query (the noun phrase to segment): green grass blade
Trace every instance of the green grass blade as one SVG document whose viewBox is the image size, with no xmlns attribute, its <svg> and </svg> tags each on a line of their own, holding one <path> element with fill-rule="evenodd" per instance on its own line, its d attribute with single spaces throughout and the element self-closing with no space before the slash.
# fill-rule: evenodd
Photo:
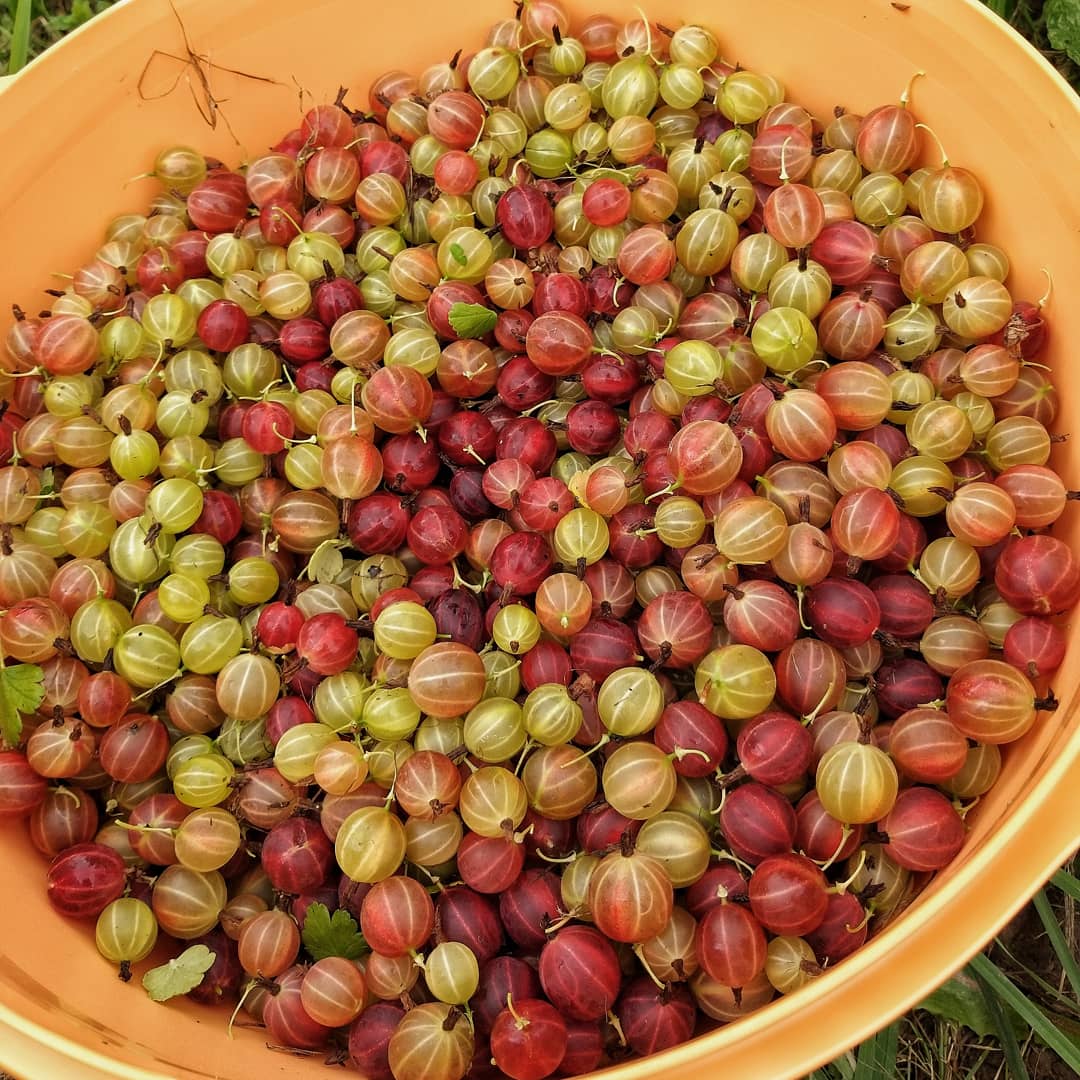
<svg viewBox="0 0 1080 1080">
<path fill-rule="evenodd" d="M 980 1074 L 980 1071 L 990 1054 L 990 1050 L 985 1048 L 968 1072 L 965 1080 L 976 1080 Z"/>
<path fill-rule="evenodd" d="M 880 1060 L 886 1076 L 893 1077 L 897 1075 L 896 1065 L 899 1047 L 900 1022 L 896 1021 L 881 1033 L 881 1055 Z"/>
<path fill-rule="evenodd" d="M 878 1035 L 874 1035 L 859 1046 L 856 1052 L 856 1064 L 852 1080 L 881 1080 L 877 1065 L 878 1061 Z"/>
<path fill-rule="evenodd" d="M 971 970 L 986 983 L 1001 1000 L 1021 1016 L 1031 1027 L 1037 1036 L 1065 1062 L 1076 1074 L 1080 1075 L 1080 1048 L 1059 1030 L 1046 1014 L 1020 991 L 984 954 L 978 954 L 971 961 Z"/>
<path fill-rule="evenodd" d="M 853 1080 L 890 1080 L 897 1075 L 896 1064 L 899 1034 L 899 1024 L 895 1023 L 861 1044 L 857 1051 Z"/>
<path fill-rule="evenodd" d="M 1014 1080 L 1030 1080 L 1015 1033 L 1003 1009 L 997 992 L 988 981 L 981 977 L 975 961 L 985 961 L 1002 979 L 1006 979 L 996 967 L 982 953 L 970 962 L 969 967 L 982 992 L 989 1014 L 994 1023 L 1006 1062 L 1009 1076 Z"/>
<path fill-rule="evenodd" d="M 855 1069 L 855 1058 L 852 1052 L 848 1052 L 834 1060 L 831 1064 L 826 1067 L 826 1071 L 831 1070 L 842 1080 L 853 1080 Z"/>
<path fill-rule="evenodd" d="M 1033 896 L 1033 904 L 1042 921 L 1051 944 L 1075 995 L 1080 1001 L 1080 965 L 1070 949 L 1066 940 L 1061 926 L 1043 889 Z"/>
<path fill-rule="evenodd" d="M 8 70 L 8 74 L 14 74 L 25 66 L 28 59 L 32 0 L 18 0 L 14 9 L 14 16 Z"/>
<path fill-rule="evenodd" d="M 996 946 L 1011 962 L 1024 971 L 1026 978 L 1031 980 L 1040 990 L 1053 1000 L 1054 1004 L 1062 1009 L 1075 1013 L 1080 1013 L 1080 1005 L 1019 960 L 1013 952 L 998 939 Z"/>
<path fill-rule="evenodd" d="M 1052 884 L 1074 900 L 1080 901 L 1080 880 L 1073 875 L 1064 870 L 1059 870 L 1050 879 Z"/>
<path fill-rule="evenodd" d="M 985 0 L 987 5 L 995 14 L 1004 19 L 1008 20 L 1011 16 L 1015 7 L 1015 0 Z"/>
</svg>

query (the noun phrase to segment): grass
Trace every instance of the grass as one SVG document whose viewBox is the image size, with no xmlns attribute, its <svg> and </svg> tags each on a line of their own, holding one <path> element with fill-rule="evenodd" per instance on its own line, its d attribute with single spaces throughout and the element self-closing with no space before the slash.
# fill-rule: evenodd
<svg viewBox="0 0 1080 1080">
<path fill-rule="evenodd" d="M 1069 865 L 1061 869 L 1013 923 L 960 973 L 916 1009 L 852 1051 L 814 1073 L 808 1080 L 1067 1080 L 1080 1075 L 1080 882 Z M 110 5 L 113 0 L 0 0 L 0 73 L 18 71 L 27 61 Z M 1077 90 L 1080 86 L 1080 0 L 985 0 L 990 8 L 1028 38 Z M 1054 27 L 1074 17 L 1077 37 L 1070 39 Z"/>
<path fill-rule="evenodd" d="M 59 39 L 111 5 L 114 0 L 0 0 L 0 74 L 12 74 Z"/>
</svg>

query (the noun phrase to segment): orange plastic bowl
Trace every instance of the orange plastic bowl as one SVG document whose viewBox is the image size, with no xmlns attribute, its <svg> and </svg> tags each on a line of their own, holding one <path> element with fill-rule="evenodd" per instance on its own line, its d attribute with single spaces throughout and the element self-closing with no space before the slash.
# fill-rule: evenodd
<svg viewBox="0 0 1080 1080">
<path fill-rule="evenodd" d="M 127 0 L 56 47 L 0 92 L 0 144 L 5 150 L 0 195 L 4 258 L 0 264 L 0 297 L 28 306 L 54 273 L 73 269 L 93 252 L 111 215 L 145 207 L 153 183 L 140 179 L 161 147 L 184 142 L 233 164 L 260 153 L 314 103 L 333 100 L 339 85 L 350 85 L 359 104 L 372 77 L 393 67 L 416 71 L 460 48 L 475 48 L 490 22 L 513 13 L 509 0 L 402 0 L 386 5 L 334 0 L 173 0 Z M 671 25 L 697 20 L 718 32 L 725 58 L 778 75 L 795 99 L 823 117 L 839 102 L 857 113 L 897 98 L 916 69 L 927 73 L 915 86 L 914 109 L 936 131 L 957 163 L 976 169 L 988 195 L 979 235 L 1003 245 L 1013 258 L 1012 294 L 1030 299 L 1044 291 L 1040 266 L 1051 271 L 1061 301 L 1050 305 L 1052 351 L 1062 396 L 1059 431 L 1079 431 L 1080 373 L 1068 352 L 1080 338 L 1080 309 L 1069 297 L 1080 277 L 1076 224 L 1080 219 L 1080 108 L 1071 91 L 1030 46 L 973 0 L 816 0 L 761 0 L 726 24 L 721 7 L 702 0 L 647 0 L 649 14 Z M 728 1073 L 775 1080 L 801 1075 L 863 1039 L 910 1007 L 982 947 L 1080 841 L 1080 716 L 1077 709 L 1079 627 L 1072 624 L 1070 657 L 1054 684 L 1064 705 L 1008 750 L 1001 782 L 970 816 L 970 837 L 961 855 L 902 917 L 841 966 L 803 990 L 738 1022 L 660 1055 L 611 1069 L 612 1080 L 662 1076 L 670 1080 Z M 96 953 L 92 932 L 57 917 L 46 903 L 42 860 L 16 825 L 0 833 L 5 895 L 0 947 L 0 1065 L 25 1079 L 325 1077 L 321 1064 L 267 1051 L 263 1033 L 243 1029 L 227 1039 L 223 1010 L 153 1004 L 137 984 L 122 985 Z M 1080 486 L 1080 451 L 1065 443 L 1058 462 L 1070 486 Z M 600 8 L 630 19 L 638 11 L 632 0 L 607 0 Z M 1059 529 L 1063 539 L 1080 544 L 1076 512 Z M 187 58 L 187 47 L 200 56 L 208 88 Z M 581 0 L 570 0 L 579 18 L 595 9 Z"/>
</svg>

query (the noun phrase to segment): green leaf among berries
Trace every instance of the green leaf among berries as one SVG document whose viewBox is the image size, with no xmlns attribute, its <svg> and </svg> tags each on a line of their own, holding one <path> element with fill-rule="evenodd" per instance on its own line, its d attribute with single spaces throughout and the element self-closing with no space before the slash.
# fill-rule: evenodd
<svg viewBox="0 0 1080 1080">
<path fill-rule="evenodd" d="M 481 304 L 456 302 L 449 309 L 449 321 L 456 334 L 461 338 L 479 338 L 494 330 L 498 317 L 497 312 Z"/>
<path fill-rule="evenodd" d="M 17 746 L 22 729 L 22 718 L 20 714 L 34 712 L 40 705 L 45 693 L 42 670 L 38 665 L 24 664 L 0 666 L 0 741 L 12 747 Z"/>
<path fill-rule="evenodd" d="M 330 914 L 326 906 L 320 903 L 314 903 L 308 908 L 303 925 L 302 938 L 304 946 L 314 960 L 337 956 L 352 960 L 361 956 L 368 948 L 355 920 L 346 910 L 339 909 Z"/>
<path fill-rule="evenodd" d="M 153 1001 L 162 1002 L 188 993 L 202 982 L 203 977 L 216 960 L 216 954 L 202 944 L 192 946 L 165 964 L 147 971 L 143 976 L 142 984 Z"/>
<path fill-rule="evenodd" d="M 1065 52 L 1074 63 L 1080 63 L 1080 3 L 1076 0 L 1048 0 L 1042 8 L 1049 41 L 1053 48 Z"/>
</svg>

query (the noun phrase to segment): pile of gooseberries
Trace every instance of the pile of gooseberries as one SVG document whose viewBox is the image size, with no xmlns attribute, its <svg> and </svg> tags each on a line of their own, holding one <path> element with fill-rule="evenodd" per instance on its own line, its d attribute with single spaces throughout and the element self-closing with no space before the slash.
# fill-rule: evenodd
<svg viewBox="0 0 1080 1080">
<path fill-rule="evenodd" d="M 214 959 L 190 997 L 246 1013 L 274 1047 L 330 1055 L 375 1080 L 566 1076 L 666 1049 L 813 982 L 896 916 L 965 843 L 965 814 L 999 777 L 1002 745 L 1019 739 L 1055 705 L 1047 681 L 1066 655 L 1060 619 L 1080 599 L 1080 563 L 1050 530 L 1075 495 L 1049 466 L 1058 396 L 1039 358 L 1048 336 L 1042 304 L 1011 297 L 1007 253 L 975 235 L 984 197 L 975 174 L 940 158 L 907 101 L 815 119 L 771 76 L 728 64 L 711 30 L 594 15 L 574 29 L 558 0 L 526 0 L 469 55 L 375 80 L 364 106 L 317 105 L 268 152 L 234 169 L 180 145 L 161 151 L 152 168 L 161 185 L 146 211 L 113 218 L 99 248 L 38 315 L 17 309 L 0 360 L 0 647 L 7 664 L 38 668 L 41 702 L 0 749 L 0 820 L 27 819 L 56 911 L 96 929 L 97 949 L 121 974 L 203 943 Z M 347 933 L 329 944 L 312 929 L 331 912 Z"/>
</svg>

